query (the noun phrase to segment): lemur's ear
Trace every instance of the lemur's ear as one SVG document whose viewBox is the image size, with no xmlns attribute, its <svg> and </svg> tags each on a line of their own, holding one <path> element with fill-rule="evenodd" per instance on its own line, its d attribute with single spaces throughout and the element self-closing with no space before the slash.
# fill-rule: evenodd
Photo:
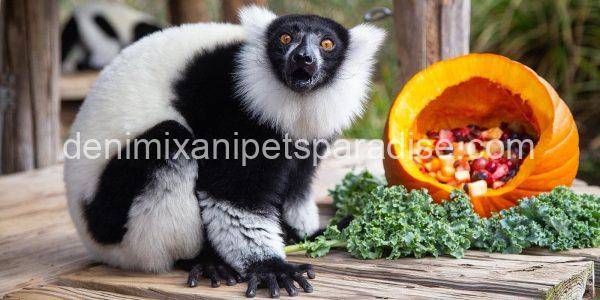
<svg viewBox="0 0 600 300">
<path fill-rule="evenodd" d="M 384 40 L 386 35 L 386 31 L 370 24 L 361 24 L 354 27 L 349 30 L 350 36 L 350 43 L 348 51 L 348 56 L 355 60 L 371 61 L 373 59 L 375 54 L 380 47 Z"/>
<path fill-rule="evenodd" d="M 275 14 L 266 8 L 261 6 L 251 5 L 252 6 L 247 6 L 240 9 L 238 14 L 241 24 L 249 37 L 262 37 L 267 28 L 272 21 L 278 17 Z"/>
</svg>

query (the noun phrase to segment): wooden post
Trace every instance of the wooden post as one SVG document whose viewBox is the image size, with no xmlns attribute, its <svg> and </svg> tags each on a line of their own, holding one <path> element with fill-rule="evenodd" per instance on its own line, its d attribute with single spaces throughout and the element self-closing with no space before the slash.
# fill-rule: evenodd
<svg viewBox="0 0 600 300">
<path fill-rule="evenodd" d="M 469 53 L 470 4 L 470 0 L 394 0 L 394 19 L 398 48 L 398 55 L 400 66 L 400 79 L 402 85 L 418 72 L 435 62 Z"/>
<path fill-rule="evenodd" d="M 224 22 L 231 23 L 239 23 L 238 16 L 238 10 L 242 7 L 248 5 L 254 4 L 262 6 L 267 6 L 267 0 L 222 0 L 222 18 Z"/>
<path fill-rule="evenodd" d="M 210 17 L 206 8 L 205 4 L 203 0 L 168 0 L 168 7 L 170 20 L 173 25 L 178 25 L 186 23 L 206 22 L 210 21 Z"/>
<path fill-rule="evenodd" d="M 41 1 L 33 0 L 5 0 L 2 15 L 4 23 L 2 33 L 2 45 L 4 53 L 0 62 L 0 86 L 5 92 L 0 94 L 0 106 L 5 106 L 3 118 L 1 158 L 1 173 L 11 173 L 54 164 L 57 160 L 59 152 L 59 101 L 58 93 L 59 63 L 59 32 L 58 5 L 56 0 Z"/>
</svg>

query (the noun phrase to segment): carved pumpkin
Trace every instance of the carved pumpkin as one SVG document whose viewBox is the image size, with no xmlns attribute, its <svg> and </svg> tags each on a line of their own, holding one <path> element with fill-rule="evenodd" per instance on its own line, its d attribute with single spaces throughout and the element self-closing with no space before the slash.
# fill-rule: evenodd
<svg viewBox="0 0 600 300">
<path fill-rule="evenodd" d="M 437 63 L 415 75 L 404 87 L 397 97 L 390 110 L 384 136 L 386 147 L 384 165 L 387 179 L 390 185 L 402 184 L 410 189 L 426 188 L 437 202 L 448 198 L 450 192 L 456 188 L 438 181 L 434 178 L 421 172 L 411 158 L 409 151 L 410 136 L 432 130 L 476 124 L 489 127 L 497 126 L 501 122 L 519 122 L 530 125 L 537 133 L 538 141 L 533 150 L 523 161 L 516 176 L 498 189 L 489 190 L 483 195 L 471 199 L 475 211 L 482 216 L 490 216 L 491 212 L 498 211 L 515 205 L 520 198 L 551 190 L 558 185 L 570 185 L 576 174 L 579 160 L 578 137 L 577 129 L 569 109 L 551 86 L 528 67 L 499 55 L 487 54 L 470 54 L 461 57 Z"/>
</svg>

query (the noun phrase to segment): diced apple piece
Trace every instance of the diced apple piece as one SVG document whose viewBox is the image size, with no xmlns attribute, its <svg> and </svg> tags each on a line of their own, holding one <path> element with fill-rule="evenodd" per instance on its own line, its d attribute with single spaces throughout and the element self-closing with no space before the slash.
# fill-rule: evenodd
<svg viewBox="0 0 600 300">
<path fill-rule="evenodd" d="M 442 165 L 440 159 L 436 157 L 433 157 L 429 162 L 425 163 L 425 168 L 430 172 L 436 172 L 441 169 Z"/>
<path fill-rule="evenodd" d="M 439 138 L 440 140 L 444 140 L 449 142 L 453 142 L 454 140 L 454 136 L 451 130 L 449 130 L 443 129 L 439 131 Z"/>
<path fill-rule="evenodd" d="M 447 183 L 454 179 L 452 175 L 448 176 L 444 175 L 441 170 L 437 172 L 435 178 L 439 181 L 443 183 Z"/>
<path fill-rule="evenodd" d="M 487 154 L 492 157 L 497 158 L 501 157 L 504 150 L 504 146 L 500 140 L 495 139 L 486 143 L 486 149 L 489 153 Z"/>
<path fill-rule="evenodd" d="M 450 177 L 454 176 L 455 172 L 455 168 L 452 166 L 443 166 L 441 169 L 441 173 L 446 177 Z"/>
<path fill-rule="evenodd" d="M 424 148 L 433 149 L 434 147 L 434 140 L 430 139 L 420 139 L 418 142 L 417 146 L 423 147 Z"/>
<path fill-rule="evenodd" d="M 498 127 L 494 127 L 482 132 L 481 135 L 484 139 L 490 140 L 495 139 L 500 139 L 503 133 L 503 130 Z"/>
<path fill-rule="evenodd" d="M 501 181 L 495 181 L 494 183 L 493 181 L 492 188 L 495 189 L 499 188 L 505 185 L 505 182 Z"/>
<path fill-rule="evenodd" d="M 470 180 L 470 174 L 468 170 L 462 170 L 460 171 L 456 171 L 454 175 L 455 179 L 460 182 L 466 182 Z"/>
<path fill-rule="evenodd" d="M 442 166 L 453 166 L 455 161 L 455 157 L 454 156 L 450 154 L 451 155 L 442 155 L 438 156 Z"/>
<path fill-rule="evenodd" d="M 486 181 L 482 180 L 479 180 L 474 182 L 470 183 L 467 184 L 468 188 L 468 192 L 471 197 L 476 197 L 484 195 L 487 191 L 488 186 L 487 185 Z"/>
<path fill-rule="evenodd" d="M 465 150 L 466 154 L 470 156 L 478 154 L 477 153 L 477 148 L 474 142 L 469 142 L 465 144 Z"/>
</svg>

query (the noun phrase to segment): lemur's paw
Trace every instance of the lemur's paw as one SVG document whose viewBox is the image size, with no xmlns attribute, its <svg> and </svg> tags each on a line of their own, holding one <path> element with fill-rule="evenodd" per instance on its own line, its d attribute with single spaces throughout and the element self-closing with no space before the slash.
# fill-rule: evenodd
<svg viewBox="0 0 600 300">
<path fill-rule="evenodd" d="M 267 261 L 261 262 L 250 268 L 247 276 L 248 282 L 246 293 L 246 297 L 255 297 L 258 288 L 268 288 L 271 298 L 278 298 L 280 294 L 280 288 L 285 288 L 286 292 L 291 296 L 296 296 L 298 293 L 298 289 L 294 284 L 295 280 L 305 292 L 309 293 L 313 292 L 313 288 L 306 278 L 303 274 L 306 273 L 307 277 L 311 279 L 315 279 L 315 273 L 311 264 L 305 264 L 299 265 L 287 263 L 279 258 Z"/>
<path fill-rule="evenodd" d="M 234 270 L 226 264 L 217 262 L 207 262 L 194 265 L 189 273 L 187 284 L 190 287 L 196 287 L 199 281 L 202 277 L 210 279 L 212 288 L 220 286 L 222 280 L 224 280 L 227 286 L 231 286 L 243 281 L 241 277 L 238 272 Z"/>
<path fill-rule="evenodd" d="M 228 287 L 242 282 L 243 280 L 240 274 L 223 261 L 217 257 L 204 252 L 196 258 L 188 260 L 180 260 L 176 262 L 176 267 L 188 271 L 189 273 L 187 284 L 190 287 L 196 287 L 198 284 L 201 278 L 205 278 L 210 279 L 212 287 L 219 287 L 223 279 Z"/>
</svg>

